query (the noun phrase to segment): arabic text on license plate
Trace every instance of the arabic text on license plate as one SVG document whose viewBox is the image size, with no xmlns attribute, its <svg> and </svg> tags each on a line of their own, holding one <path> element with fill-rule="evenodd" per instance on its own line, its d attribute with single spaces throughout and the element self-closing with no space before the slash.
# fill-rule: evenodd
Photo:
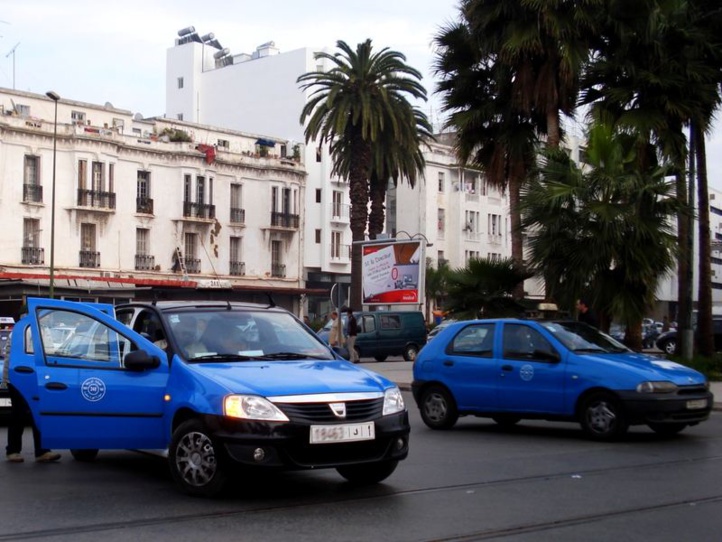
<svg viewBox="0 0 722 542">
<path fill-rule="evenodd" d="M 707 400 L 705 399 L 701 399 L 697 400 L 691 400 L 687 401 L 686 407 L 691 410 L 694 409 L 701 409 L 707 407 Z"/>
<path fill-rule="evenodd" d="M 368 422 L 364 423 L 331 425 L 312 425 L 310 433 L 310 444 L 341 442 L 348 442 L 366 440 L 373 440 L 375 437 L 375 427 L 373 422 Z"/>
<path fill-rule="evenodd" d="M 11 405 L 11 399 L 9 398 L 0 398 L 0 407 L 10 407 Z"/>
</svg>

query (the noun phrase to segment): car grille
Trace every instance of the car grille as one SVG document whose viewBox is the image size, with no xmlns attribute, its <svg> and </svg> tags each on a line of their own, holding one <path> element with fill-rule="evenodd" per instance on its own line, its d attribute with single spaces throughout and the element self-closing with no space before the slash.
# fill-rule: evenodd
<svg viewBox="0 0 722 542">
<path fill-rule="evenodd" d="M 690 386 L 679 386 L 677 391 L 678 395 L 703 395 L 707 393 L 707 388 L 703 385 L 694 385 Z"/>
<path fill-rule="evenodd" d="M 349 401 L 345 401 L 346 411 L 346 416 L 342 418 L 337 417 L 327 402 L 311 403 L 275 403 L 275 405 L 287 415 L 292 422 L 303 423 L 318 423 L 346 421 L 362 421 L 376 419 L 381 416 L 383 407 L 383 397 L 369 400 Z"/>
</svg>

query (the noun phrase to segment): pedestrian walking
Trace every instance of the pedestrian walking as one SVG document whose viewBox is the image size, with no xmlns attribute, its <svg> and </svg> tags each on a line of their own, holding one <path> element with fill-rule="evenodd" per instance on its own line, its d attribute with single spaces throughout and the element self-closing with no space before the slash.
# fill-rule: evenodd
<svg viewBox="0 0 722 542">
<path fill-rule="evenodd" d="M 595 312 L 591 307 L 586 298 L 582 298 L 577 301 L 578 317 L 578 321 L 582 322 L 594 327 L 598 328 L 599 324 L 597 316 Z"/>
<path fill-rule="evenodd" d="M 341 320 L 337 311 L 333 310 L 330 316 L 333 322 L 329 334 L 329 343 L 331 347 L 339 347 L 343 346 L 344 342 L 344 338 Z"/>
<path fill-rule="evenodd" d="M 347 310 L 347 340 L 346 345 L 349 352 L 350 362 L 357 363 L 360 361 L 355 347 L 355 343 L 358 332 L 358 324 L 354 315 L 353 314 L 353 309 L 349 307 Z"/>
</svg>

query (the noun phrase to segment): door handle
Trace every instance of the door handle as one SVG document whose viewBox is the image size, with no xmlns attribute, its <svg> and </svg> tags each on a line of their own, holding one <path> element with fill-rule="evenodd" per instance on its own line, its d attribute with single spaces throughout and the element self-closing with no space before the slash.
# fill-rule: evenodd
<svg viewBox="0 0 722 542">
<path fill-rule="evenodd" d="M 46 389 L 53 390 L 65 390 L 69 387 L 66 384 L 58 382 L 50 382 L 45 385 Z"/>
<path fill-rule="evenodd" d="M 505 371 L 509 372 L 513 370 L 513 368 L 512 366 L 507 364 L 508 365 L 502 365 L 501 368 L 504 372 Z"/>
<path fill-rule="evenodd" d="M 444 366 L 453 366 L 454 364 L 455 363 L 451 360 L 444 360 L 443 363 Z"/>
</svg>

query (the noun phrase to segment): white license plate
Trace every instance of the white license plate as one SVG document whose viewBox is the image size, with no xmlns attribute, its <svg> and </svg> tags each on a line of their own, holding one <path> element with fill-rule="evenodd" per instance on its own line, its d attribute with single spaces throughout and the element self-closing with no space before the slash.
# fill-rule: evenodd
<svg viewBox="0 0 722 542">
<path fill-rule="evenodd" d="M 11 399 L 9 398 L 0 398 L 0 407 L 11 407 Z"/>
<path fill-rule="evenodd" d="M 366 422 L 366 423 L 331 425 L 312 425 L 310 429 L 310 444 L 359 441 L 366 440 L 373 440 L 375 437 L 375 427 L 374 422 Z"/>
<path fill-rule="evenodd" d="M 687 401 L 686 408 L 690 410 L 706 408 L 707 406 L 707 400 L 705 399 L 701 399 L 699 400 L 691 400 Z"/>
</svg>

